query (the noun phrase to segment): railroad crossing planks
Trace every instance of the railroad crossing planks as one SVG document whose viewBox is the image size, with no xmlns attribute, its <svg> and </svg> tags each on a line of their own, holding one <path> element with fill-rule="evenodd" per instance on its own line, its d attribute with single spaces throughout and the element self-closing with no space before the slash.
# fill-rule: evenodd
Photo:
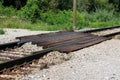
<svg viewBox="0 0 120 80">
<path fill-rule="evenodd" d="M 73 43 L 73 44 L 59 48 L 53 50 L 56 50 L 62 52 L 68 53 L 71 52 L 87 47 L 101 42 L 109 39 L 106 37 L 102 37 L 90 34 L 91 33 L 72 32 L 74 31 L 66 31 L 64 32 L 59 32 L 47 34 L 44 34 L 40 35 L 42 34 L 29 36 L 18 37 L 17 39 L 20 39 L 22 41 L 23 39 L 23 41 L 27 39 L 31 40 L 32 44 L 37 44 L 39 46 L 43 46 L 44 49 L 57 46 L 65 44 L 68 44 Z"/>
</svg>

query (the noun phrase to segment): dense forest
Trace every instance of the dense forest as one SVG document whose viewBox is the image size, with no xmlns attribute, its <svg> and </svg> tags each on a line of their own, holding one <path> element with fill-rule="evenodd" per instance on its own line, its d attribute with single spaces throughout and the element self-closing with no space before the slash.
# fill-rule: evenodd
<svg viewBox="0 0 120 80">
<path fill-rule="evenodd" d="M 37 29 L 44 30 L 49 30 L 72 29 L 72 24 L 73 4 L 73 0 L 1 0 L 0 3 L 0 24 L 2 24 L 0 27 L 19 28 L 28 28 L 34 30 L 39 30 Z M 119 19 L 120 21 L 120 14 L 119 16 L 120 10 L 120 0 L 77 0 L 77 29 L 79 29 L 85 27 L 103 27 L 107 26 L 120 25 Z"/>
</svg>

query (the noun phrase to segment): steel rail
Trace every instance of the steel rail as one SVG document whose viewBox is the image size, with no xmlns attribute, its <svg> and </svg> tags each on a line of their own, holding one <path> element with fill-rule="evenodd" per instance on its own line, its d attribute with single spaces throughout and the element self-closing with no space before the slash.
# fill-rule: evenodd
<svg viewBox="0 0 120 80">
<path fill-rule="evenodd" d="M 116 33 L 106 34 L 108 35 L 104 35 L 101 37 L 112 37 L 116 35 L 120 34 L 120 32 L 114 32 Z"/>
<path fill-rule="evenodd" d="M 88 33 L 95 32 L 102 31 L 110 29 L 120 28 L 120 26 L 109 26 L 111 27 L 100 28 L 88 30 L 79 31 L 79 32 Z"/>
<path fill-rule="evenodd" d="M 17 46 L 19 45 L 17 44 L 21 41 L 13 41 L 15 42 L 3 43 L 5 44 L 0 44 L 0 50 L 3 50 L 7 48 L 11 48 Z M 21 43 L 19 46 L 22 45 Z"/>
</svg>

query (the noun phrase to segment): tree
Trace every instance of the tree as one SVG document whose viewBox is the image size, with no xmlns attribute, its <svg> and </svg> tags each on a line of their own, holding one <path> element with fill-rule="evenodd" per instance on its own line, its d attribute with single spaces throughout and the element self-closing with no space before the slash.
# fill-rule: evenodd
<svg viewBox="0 0 120 80">
<path fill-rule="evenodd" d="M 21 8 L 26 5 L 27 0 L 2 0 L 3 5 L 6 6 L 12 6 L 17 9 L 19 10 Z"/>
<path fill-rule="evenodd" d="M 73 4 L 73 0 L 57 0 L 58 6 L 57 4 L 57 8 L 61 10 L 65 10 L 72 9 Z"/>
<path fill-rule="evenodd" d="M 120 12 L 120 0 L 109 0 L 109 3 L 113 4 L 114 8 L 117 12 Z"/>
</svg>

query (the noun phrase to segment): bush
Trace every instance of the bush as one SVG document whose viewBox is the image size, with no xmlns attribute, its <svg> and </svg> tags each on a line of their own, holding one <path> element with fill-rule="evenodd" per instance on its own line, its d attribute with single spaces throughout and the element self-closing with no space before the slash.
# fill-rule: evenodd
<svg viewBox="0 0 120 80">
<path fill-rule="evenodd" d="M 94 10 L 94 12 L 99 9 L 112 10 L 114 8 L 113 4 L 109 3 L 110 0 L 77 0 L 78 10 L 81 11 L 93 12 Z M 115 1 L 117 0 L 113 0 Z"/>
<path fill-rule="evenodd" d="M 73 18 L 73 14 L 72 16 L 73 12 L 70 10 L 66 11 L 65 9 L 64 11 L 60 11 L 56 13 L 51 11 L 45 12 L 46 13 L 41 13 L 41 20 L 51 25 L 61 25 L 66 24 L 64 25 L 72 26 Z M 81 27 L 82 25 L 83 27 L 85 20 L 85 19 L 84 15 L 79 12 L 77 12 L 77 24 L 79 27 L 80 29 Z"/>
<path fill-rule="evenodd" d="M 119 23 L 120 18 L 117 16 L 116 15 L 114 12 L 114 10 L 109 11 L 102 9 L 104 10 L 100 9 L 95 12 L 89 13 L 85 13 L 85 21 L 86 21 L 85 25 L 89 27 L 103 27 L 107 26 L 120 25 L 120 21 Z"/>
<path fill-rule="evenodd" d="M 17 15 L 17 11 L 11 6 L 12 7 L 4 7 L 0 1 L 0 16 L 5 16 L 9 17 Z"/>
<path fill-rule="evenodd" d="M 93 12 L 91 13 L 86 15 L 86 19 L 92 22 L 96 22 L 97 20 L 97 22 L 102 21 L 104 22 L 112 20 L 112 18 L 114 18 L 115 17 L 114 12 L 115 11 L 110 10 L 112 11 L 109 11 L 100 9 L 95 12 Z"/>
<path fill-rule="evenodd" d="M 67 24 L 71 23 L 72 13 L 72 11 L 60 11 L 56 13 L 51 11 L 47 11 L 49 12 L 41 13 L 41 20 L 48 23 L 52 25 L 58 24 L 69 23 Z"/>
<path fill-rule="evenodd" d="M 36 19 L 36 15 L 39 14 L 38 0 L 28 0 L 27 3 L 18 13 L 20 17 L 25 19 L 26 20 L 31 20 L 29 21 L 34 22 Z"/>
</svg>

